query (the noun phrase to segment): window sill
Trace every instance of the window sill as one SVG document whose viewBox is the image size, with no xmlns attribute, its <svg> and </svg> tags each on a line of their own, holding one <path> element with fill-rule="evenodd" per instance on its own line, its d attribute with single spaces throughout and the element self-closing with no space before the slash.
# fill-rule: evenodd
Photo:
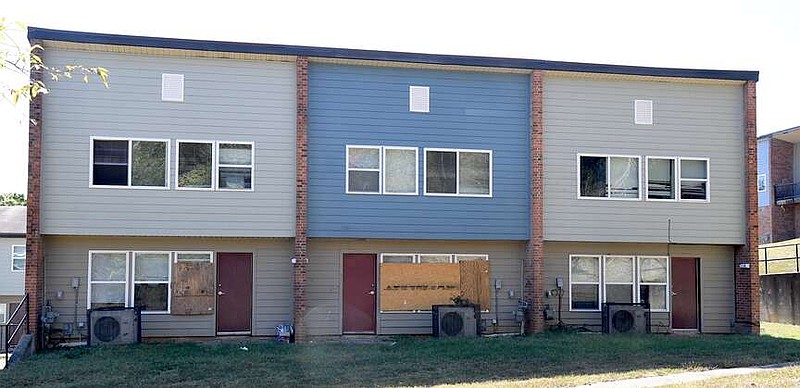
<svg viewBox="0 0 800 388">
<path fill-rule="evenodd" d="M 425 192 L 423 196 L 438 197 L 456 197 L 479 198 L 491 198 L 494 196 L 491 194 L 486 195 L 480 194 L 457 194 L 435 193 L 429 193 Z"/>
<path fill-rule="evenodd" d="M 161 187 L 157 186 L 133 186 L 101 185 L 90 185 L 90 188 L 105 189 L 122 189 L 145 190 L 160 190 L 167 191 L 171 188 L 165 186 Z"/>
</svg>

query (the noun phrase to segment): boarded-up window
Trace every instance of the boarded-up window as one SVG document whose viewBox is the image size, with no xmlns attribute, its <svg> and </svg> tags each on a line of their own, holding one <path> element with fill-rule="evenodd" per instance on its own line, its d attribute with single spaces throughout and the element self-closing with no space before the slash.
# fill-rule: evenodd
<svg viewBox="0 0 800 388">
<path fill-rule="evenodd" d="M 452 298 L 459 296 L 479 305 L 485 311 L 490 309 L 489 264 L 486 255 L 476 255 L 384 254 L 380 268 L 380 311 L 430 311 L 432 305 L 453 303 Z M 401 257 L 405 260 L 396 260 Z M 407 261 L 412 256 L 413 260 Z"/>
<path fill-rule="evenodd" d="M 172 306 L 172 315 L 200 315 L 213 314 L 215 301 L 214 290 L 214 275 L 213 264 L 210 260 L 200 260 L 197 254 L 186 254 L 184 258 L 179 253 L 173 269 Z"/>
</svg>

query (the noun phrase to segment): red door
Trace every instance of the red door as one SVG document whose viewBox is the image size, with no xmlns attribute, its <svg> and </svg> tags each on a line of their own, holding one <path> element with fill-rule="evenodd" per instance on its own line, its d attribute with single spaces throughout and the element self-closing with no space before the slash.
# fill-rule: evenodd
<svg viewBox="0 0 800 388">
<path fill-rule="evenodd" d="M 374 334 L 376 330 L 376 272 L 377 254 L 344 254 L 343 259 L 343 333 L 360 334 Z"/>
<path fill-rule="evenodd" d="M 218 334 L 250 334 L 251 330 L 252 308 L 252 253 L 217 253 L 217 305 L 216 322 Z"/>
<path fill-rule="evenodd" d="M 672 285 L 672 329 L 698 329 L 698 315 L 698 266 L 699 260 L 696 258 L 672 258 L 671 263 Z"/>
</svg>

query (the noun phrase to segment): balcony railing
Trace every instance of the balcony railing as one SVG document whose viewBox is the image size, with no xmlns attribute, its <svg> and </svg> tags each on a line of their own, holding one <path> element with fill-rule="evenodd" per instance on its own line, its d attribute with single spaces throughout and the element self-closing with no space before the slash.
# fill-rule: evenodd
<svg viewBox="0 0 800 388">
<path fill-rule="evenodd" d="M 775 203 L 778 205 L 783 205 L 787 204 L 800 203 L 800 181 L 795 183 L 782 184 L 774 185 L 774 189 Z"/>
<path fill-rule="evenodd" d="M 30 310 L 28 293 L 26 293 L 24 297 L 17 306 L 13 313 L 8 316 L 6 324 L 0 325 L 0 327 L 4 332 L 3 342 L 6 364 L 9 360 L 9 355 L 13 348 L 13 345 L 17 345 L 23 330 L 25 334 L 30 334 Z"/>
</svg>

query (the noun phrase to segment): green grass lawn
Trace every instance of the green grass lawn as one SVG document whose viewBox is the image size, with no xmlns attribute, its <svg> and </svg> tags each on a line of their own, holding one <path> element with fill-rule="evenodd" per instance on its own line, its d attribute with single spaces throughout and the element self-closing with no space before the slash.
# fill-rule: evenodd
<svg viewBox="0 0 800 388">
<path fill-rule="evenodd" d="M 329 343 L 292 345 L 267 342 L 247 343 L 249 350 L 240 350 L 239 344 L 147 344 L 117 347 L 63 350 L 41 353 L 8 370 L 0 371 L 0 386 L 140 386 L 159 385 L 192 386 L 199 385 L 226 386 L 410 386 L 447 384 L 517 386 L 560 386 L 724 367 L 745 366 L 800 360 L 800 329 L 786 325 L 764 324 L 766 336 L 710 335 L 688 336 L 613 336 L 551 333 L 522 338 L 515 337 L 450 340 L 423 338 L 400 338 L 395 343 L 377 344 L 351 344 Z"/>
</svg>

